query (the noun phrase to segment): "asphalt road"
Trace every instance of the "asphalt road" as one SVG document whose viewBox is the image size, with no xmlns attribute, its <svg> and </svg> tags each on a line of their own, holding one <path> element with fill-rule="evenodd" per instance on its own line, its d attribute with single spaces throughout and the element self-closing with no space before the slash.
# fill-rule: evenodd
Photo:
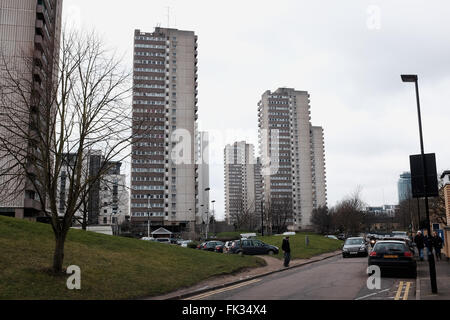
<svg viewBox="0 0 450 320">
<path fill-rule="evenodd" d="M 367 288 L 367 258 L 344 258 L 338 256 L 315 263 L 256 279 L 229 287 L 223 288 L 188 298 L 190 300 L 356 300 L 376 300 L 380 299 L 387 300 L 400 300 L 415 299 L 415 279 L 403 279 L 396 276 L 381 279 L 381 288 L 371 290 Z"/>
</svg>

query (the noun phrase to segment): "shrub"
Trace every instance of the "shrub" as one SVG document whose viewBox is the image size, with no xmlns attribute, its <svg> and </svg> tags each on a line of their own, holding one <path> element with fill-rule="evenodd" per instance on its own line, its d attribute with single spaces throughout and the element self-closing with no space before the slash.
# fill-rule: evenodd
<svg viewBox="0 0 450 320">
<path fill-rule="evenodd" d="M 196 249 L 199 243 L 200 242 L 194 241 L 189 243 L 188 243 L 187 247 L 189 248 Z"/>
</svg>

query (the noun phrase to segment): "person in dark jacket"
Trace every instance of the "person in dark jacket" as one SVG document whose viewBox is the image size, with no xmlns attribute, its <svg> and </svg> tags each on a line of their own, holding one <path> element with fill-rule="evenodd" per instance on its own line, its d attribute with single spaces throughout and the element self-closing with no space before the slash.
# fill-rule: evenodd
<svg viewBox="0 0 450 320">
<path fill-rule="evenodd" d="M 433 232 L 432 242 L 432 246 L 434 247 L 436 258 L 436 260 L 441 260 L 441 250 L 443 245 L 443 241 L 441 237 L 436 233 L 438 232 Z"/>
<path fill-rule="evenodd" d="M 419 253 L 420 260 L 422 261 L 424 260 L 424 256 L 423 252 L 425 245 L 425 241 L 424 236 L 423 236 L 421 231 L 419 230 L 414 238 L 414 243 L 415 243 Z"/>
<path fill-rule="evenodd" d="M 289 238 L 290 237 L 286 236 L 282 243 L 282 249 L 284 252 L 284 267 L 288 267 L 290 262 L 290 247 Z"/>
</svg>

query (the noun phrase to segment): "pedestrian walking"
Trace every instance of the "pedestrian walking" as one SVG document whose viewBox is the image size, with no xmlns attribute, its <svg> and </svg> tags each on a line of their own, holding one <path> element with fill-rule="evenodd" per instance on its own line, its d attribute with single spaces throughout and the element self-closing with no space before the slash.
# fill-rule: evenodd
<svg viewBox="0 0 450 320">
<path fill-rule="evenodd" d="M 283 240 L 282 245 L 282 249 L 284 252 L 284 267 L 289 267 L 290 259 L 290 249 L 289 236 L 286 236 Z"/>
<path fill-rule="evenodd" d="M 432 240 L 432 244 L 434 248 L 436 257 L 436 260 L 441 260 L 441 250 L 443 246 L 443 242 L 442 238 L 438 235 L 436 231 L 434 231 L 433 234 Z"/>
<path fill-rule="evenodd" d="M 414 238 L 414 243 L 415 243 L 418 250 L 419 256 L 421 261 L 425 260 L 424 259 L 424 255 L 423 252 L 425 244 L 425 241 L 424 236 L 423 236 L 421 231 L 419 230 Z"/>
</svg>

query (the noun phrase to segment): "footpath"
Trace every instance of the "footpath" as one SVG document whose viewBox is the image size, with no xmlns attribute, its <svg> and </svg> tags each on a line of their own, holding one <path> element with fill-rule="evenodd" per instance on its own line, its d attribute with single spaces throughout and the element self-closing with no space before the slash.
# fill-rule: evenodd
<svg viewBox="0 0 450 320">
<path fill-rule="evenodd" d="M 416 292 L 416 300 L 450 300 L 450 263 L 449 259 L 442 254 L 442 260 L 436 261 L 435 259 L 436 270 L 437 294 L 433 294 L 431 289 L 431 285 L 429 269 L 429 264 L 427 260 L 421 261 L 417 261 L 417 269 Z"/>
<path fill-rule="evenodd" d="M 270 256 L 258 256 L 266 261 L 267 265 L 263 267 L 247 269 L 245 269 L 240 272 L 228 275 L 217 276 L 201 282 L 194 286 L 187 288 L 183 288 L 161 296 L 153 297 L 143 300 L 159 300 L 182 299 L 210 291 L 234 285 L 243 282 L 251 280 L 279 272 L 292 269 L 340 255 L 342 254 L 341 250 L 333 252 L 327 253 L 316 256 L 309 259 L 299 259 L 291 260 L 289 267 L 285 268 L 283 265 L 283 260 L 278 259 Z"/>
</svg>

